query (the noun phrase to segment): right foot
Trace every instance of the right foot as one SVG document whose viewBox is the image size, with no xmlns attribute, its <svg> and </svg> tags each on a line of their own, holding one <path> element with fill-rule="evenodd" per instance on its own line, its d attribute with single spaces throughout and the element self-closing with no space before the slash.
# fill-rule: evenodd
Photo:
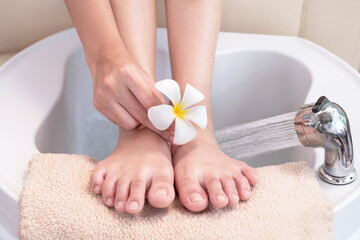
<svg viewBox="0 0 360 240">
<path fill-rule="evenodd" d="M 120 134 L 117 146 L 111 155 L 97 164 L 94 169 L 90 181 L 91 187 L 95 193 L 102 194 L 105 205 L 115 208 L 118 212 L 138 213 L 142 210 L 145 202 L 147 192 L 147 200 L 153 207 L 164 208 L 168 206 L 173 202 L 175 195 L 173 184 L 174 178 L 170 148 L 167 142 L 147 128 L 143 128 L 130 131 L 126 131 Z"/>
<path fill-rule="evenodd" d="M 188 209 L 195 212 L 204 210 L 207 206 L 209 200 L 215 208 L 223 208 L 228 205 L 233 206 L 241 200 L 245 201 L 249 199 L 251 194 L 251 186 L 256 184 L 259 178 L 256 169 L 250 167 L 245 163 L 231 158 L 224 154 L 219 148 L 211 130 L 205 130 L 198 133 L 197 137 L 191 142 L 181 146 L 174 147 L 172 156 L 175 175 L 175 183 L 181 203 Z"/>
</svg>

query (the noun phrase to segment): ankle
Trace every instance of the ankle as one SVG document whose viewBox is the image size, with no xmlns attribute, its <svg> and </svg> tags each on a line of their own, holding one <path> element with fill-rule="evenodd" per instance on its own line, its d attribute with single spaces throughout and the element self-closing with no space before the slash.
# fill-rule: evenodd
<svg viewBox="0 0 360 240">
<path fill-rule="evenodd" d="M 195 138 L 195 139 L 190 142 L 183 145 L 178 145 L 180 146 L 174 145 L 171 146 L 172 154 L 174 154 L 179 150 L 184 151 L 188 151 L 191 149 L 193 149 L 204 145 L 212 147 L 218 147 L 217 142 L 215 138 L 213 128 L 211 127 L 207 127 L 206 129 L 202 130 L 199 129 Z"/>
<path fill-rule="evenodd" d="M 135 141 L 144 143 L 152 145 L 162 146 L 166 146 L 167 150 L 171 149 L 171 144 L 163 139 L 163 138 L 156 133 L 154 132 L 150 129 L 142 125 L 139 125 L 139 126 L 132 130 L 127 130 L 120 128 L 119 129 L 119 135 L 117 145 L 117 149 L 121 145 L 128 144 L 129 141 Z"/>
</svg>

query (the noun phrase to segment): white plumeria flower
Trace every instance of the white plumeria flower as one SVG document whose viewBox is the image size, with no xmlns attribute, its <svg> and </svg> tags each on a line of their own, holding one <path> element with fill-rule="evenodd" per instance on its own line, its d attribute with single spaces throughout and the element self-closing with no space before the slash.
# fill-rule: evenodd
<svg viewBox="0 0 360 240">
<path fill-rule="evenodd" d="M 191 121 L 198 125 L 201 129 L 205 129 L 207 122 L 207 117 L 206 106 L 203 105 L 190 108 L 189 107 L 198 103 L 204 99 L 204 95 L 189 84 L 186 85 L 185 91 L 182 100 L 179 86 L 177 82 L 170 79 L 164 79 L 166 80 L 159 81 L 155 84 L 156 88 L 172 101 L 173 106 L 165 104 L 151 107 L 148 111 L 148 115 L 149 119 L 156 128 L 160 130 L 164 130 L 170 127 L 175 118 L 175 130 L 173 143 L 179 145 L 187 143 L 193 140 L 196 136 L 196 130 L 190 122 Z"/>
</svg>

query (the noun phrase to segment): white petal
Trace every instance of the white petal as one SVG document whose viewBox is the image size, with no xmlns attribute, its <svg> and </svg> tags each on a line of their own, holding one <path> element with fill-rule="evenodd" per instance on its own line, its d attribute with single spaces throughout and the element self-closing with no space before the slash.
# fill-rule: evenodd
<svg viewBox="0 0 360 240">
<path fill-rule="evenodd" d="M 182 100 L 182 102 L 181 102 L 184 109 L 185 109 L 203 100 L 204 99 L 204 95 L 202 93 L 192 86 L 188 84 L 187 83 L 185 90 Z"/>
<path fill-rule="evenodd" d="M 173 143 L 179 145 L 181 145 L 189 142 L 193 140 L 196 136 L 196 130 L 193 126 L 188 120 L 179 118 L 177 118 L 179 117 L 175 118 L 175 130 Z"/>
<path fill-rule="evenodd" d="M 156 128 L 160 130 L 164 130 L 168 128 L 174 120 L 175 116 L 173 112 L 173 107 L 169 105 L 164 104 L 162 105 L 154 106 L 148 109 L 148 117 L 151 122 L 154 126 Z"/>
<path fill-rule="evenodd" d="M 207 124 L 207 117 L 206 106 L 202 105 L 200 106 L 198 106 L 187 109 L 187 111 L 185 117 L 186 119 L 191 121 L 198 125 L 201 129 L 205 129 Z"/>
<path fill-rule="evenodd" d="M 180 103 L 181 99 L 181 94 L 179 86 L 177 82 L 171 79 L 166 79 L 164 80 L 163 80 L 156 82 L 155 87 L 167 97 L 169 98 L 171 102 L 175 105 L 175 104 Z"/>
</svg>

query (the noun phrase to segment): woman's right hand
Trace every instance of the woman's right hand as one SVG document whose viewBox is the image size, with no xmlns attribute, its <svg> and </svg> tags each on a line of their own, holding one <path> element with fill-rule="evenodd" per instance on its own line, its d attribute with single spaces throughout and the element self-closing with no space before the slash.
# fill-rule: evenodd
<svg viewBox="0 0 360 240">
<path fill-rule="evenodd" d="M 90 69 L 93 79 L 93 103 L 97 110 L 114 123 L 119 126 L 127 130 L 132 130 L 140 124 L 149 128 L 168 141 L 171 136 L 173 136 L 173 132 L 170 128 L 164 131 L 160 131 L 155 128 L 149 120 L 147 114 L 147 110 L 153 106 L 167 103 L 161 93 L 155 87 L 155 80 L 144 71 L 132 58 L 129 54 L 121 54 L 113 52 L 102 57 L 93 64 L 89 64 Z"/>
</svg>

